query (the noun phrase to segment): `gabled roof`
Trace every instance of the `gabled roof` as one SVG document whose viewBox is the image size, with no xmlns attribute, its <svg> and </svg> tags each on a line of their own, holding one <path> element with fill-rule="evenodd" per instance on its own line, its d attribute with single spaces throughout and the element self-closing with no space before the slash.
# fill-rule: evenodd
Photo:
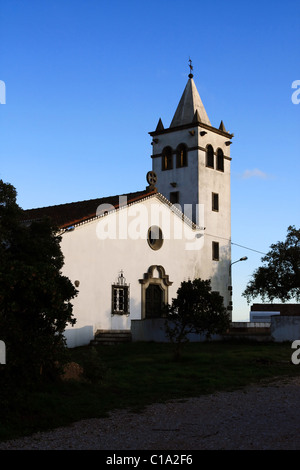
<svg viewBox="0 0 300 470">
<path fill-rule="evenodd" d="M 49 217 L 59 228 L 63 229 L 79 223 L 81 223 L 94 218 L 101 214 L 97 210 L 99 206 L 104 204 L 113 206 L 115 209 L 119 209 L 120 198 L 121 196 L 126 197 L 127 204 L 131 204 L 157 193 L 155 188 L 152 190 L 147 189 L 142 191 L 107 197 L 81 201 L 33 209 L 25 210 L 22 218 L 24 222 L 31 222 L 35 220 L 39 220 L 45 217 Z"/>
<path fill-rule="evenodd" d="M 179 103 L 171 123 L 170 128 L 184 125 L 192 123 L 196 112 L 198 112 L 199 117 L 201 122 L 210 126 L 211 124 L 201 99 L 191 74 L 189 75 L 189 79 L 186 86 Z"/>
<path fill-rule="evenodd" d="M 105 216 L 105 213 L 113 210 L 117 210 L 155 196 L 164 204 L 171 209 L 172 213 L 193 229 L 202 229 L 191 220 L 175 205 L 175 206 L 167 199 L 154 187 L 148 186 L 145 190 L 137 192 L 76 202 L 26 210 L 23 213 L 23 222 L 28 223 L 49 217 L 56 226 L 62 230 L 69 228 L 78 224 L 82 224 L 93 220 L 99 217 Z M 103 206 L 101 210 L 98 209 L 102 204 Z"/>
</svg>

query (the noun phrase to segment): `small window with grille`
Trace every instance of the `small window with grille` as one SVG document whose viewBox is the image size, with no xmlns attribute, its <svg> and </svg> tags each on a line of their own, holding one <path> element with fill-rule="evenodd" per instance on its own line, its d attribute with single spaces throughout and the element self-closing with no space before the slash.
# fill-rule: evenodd
<svg viewBox="0 0 300 470">
<path fill-rule="evenodd" d="M 125 280 L 122 270 L 119 275 L 116 283 L 112 285 L 112 314 L 129 315 L 129 285 L 126 284 L 126 278 Z"/>
</svg>

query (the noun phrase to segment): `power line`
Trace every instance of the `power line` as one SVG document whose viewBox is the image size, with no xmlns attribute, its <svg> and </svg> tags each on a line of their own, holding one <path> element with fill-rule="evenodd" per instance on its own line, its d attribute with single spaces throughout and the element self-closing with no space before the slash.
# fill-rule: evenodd
<svg viewBox="0 0 300 470">
<path fill-rule="evenodd" d="M 251 251 L 253 251 L 261 254 L 266 255 L 266 253 L 261 252 L 257 250 L 241 245 L 231 242 L 232 245 L 235 245 Z"/>
<path fill-rule="evenodd" d="M 206 233 L 204 234 L 215 238 L 217 238 L 222 239 L 230 242 L 232 246 L 233 245 L 238 246 L 251 251 L 264 255 L 266 255 L 266 253 L 256 250 L 252 248 L 248 247 L 235 243 L 231 242 L 231 239 L 225 238 L 227 237 L 222 237 Z"/>
</svg>

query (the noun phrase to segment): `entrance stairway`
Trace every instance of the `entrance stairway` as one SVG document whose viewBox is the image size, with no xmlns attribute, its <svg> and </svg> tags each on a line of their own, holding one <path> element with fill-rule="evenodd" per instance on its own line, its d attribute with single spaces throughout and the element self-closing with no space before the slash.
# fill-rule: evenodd
<svg viewBox="0 0 300 470">
<path fill-rule="evenodd" d="M 91 342 L 92 345 L 111 345 L 123 343 L 127 343 L 132 341 L 132 337 L 131 332 L 130 330 L 97 330 L 95 334 L 94 338 Z"/>
<path fill-rule="evenodd" d="M 232 339 L 241 340 L 245 339 L 259 341 L 263 341 L 268 342 L 273 340 L 271 333 L 271 329 L 269 323 L 259 323 L 233 322 L 230 328 L 227 333 L 223 334 L 223 339 Z"/>
</svg>

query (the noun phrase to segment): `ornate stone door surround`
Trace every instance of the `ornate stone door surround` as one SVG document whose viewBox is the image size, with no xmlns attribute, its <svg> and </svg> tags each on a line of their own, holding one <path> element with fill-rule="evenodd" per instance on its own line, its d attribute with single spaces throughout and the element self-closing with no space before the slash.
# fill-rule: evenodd
<svg viewBox="0 0 300 470">
<path fill-rule="evenodd" d="M 155 284 L 159 286 L 162 290 L 163 294 L 163 303 L 165 306 L 168 302 L 168 287 L 174 283 L 169 280 L 169 276 L 165 272 L 164 266 L 156 265 L 151 265 L 148 269 L 148 271 L 143 275 L 143 279 L 139 279 L 141 286 L 141 319 L 146 319 L 146 290 L 150 284 Z"/>
</svg>

